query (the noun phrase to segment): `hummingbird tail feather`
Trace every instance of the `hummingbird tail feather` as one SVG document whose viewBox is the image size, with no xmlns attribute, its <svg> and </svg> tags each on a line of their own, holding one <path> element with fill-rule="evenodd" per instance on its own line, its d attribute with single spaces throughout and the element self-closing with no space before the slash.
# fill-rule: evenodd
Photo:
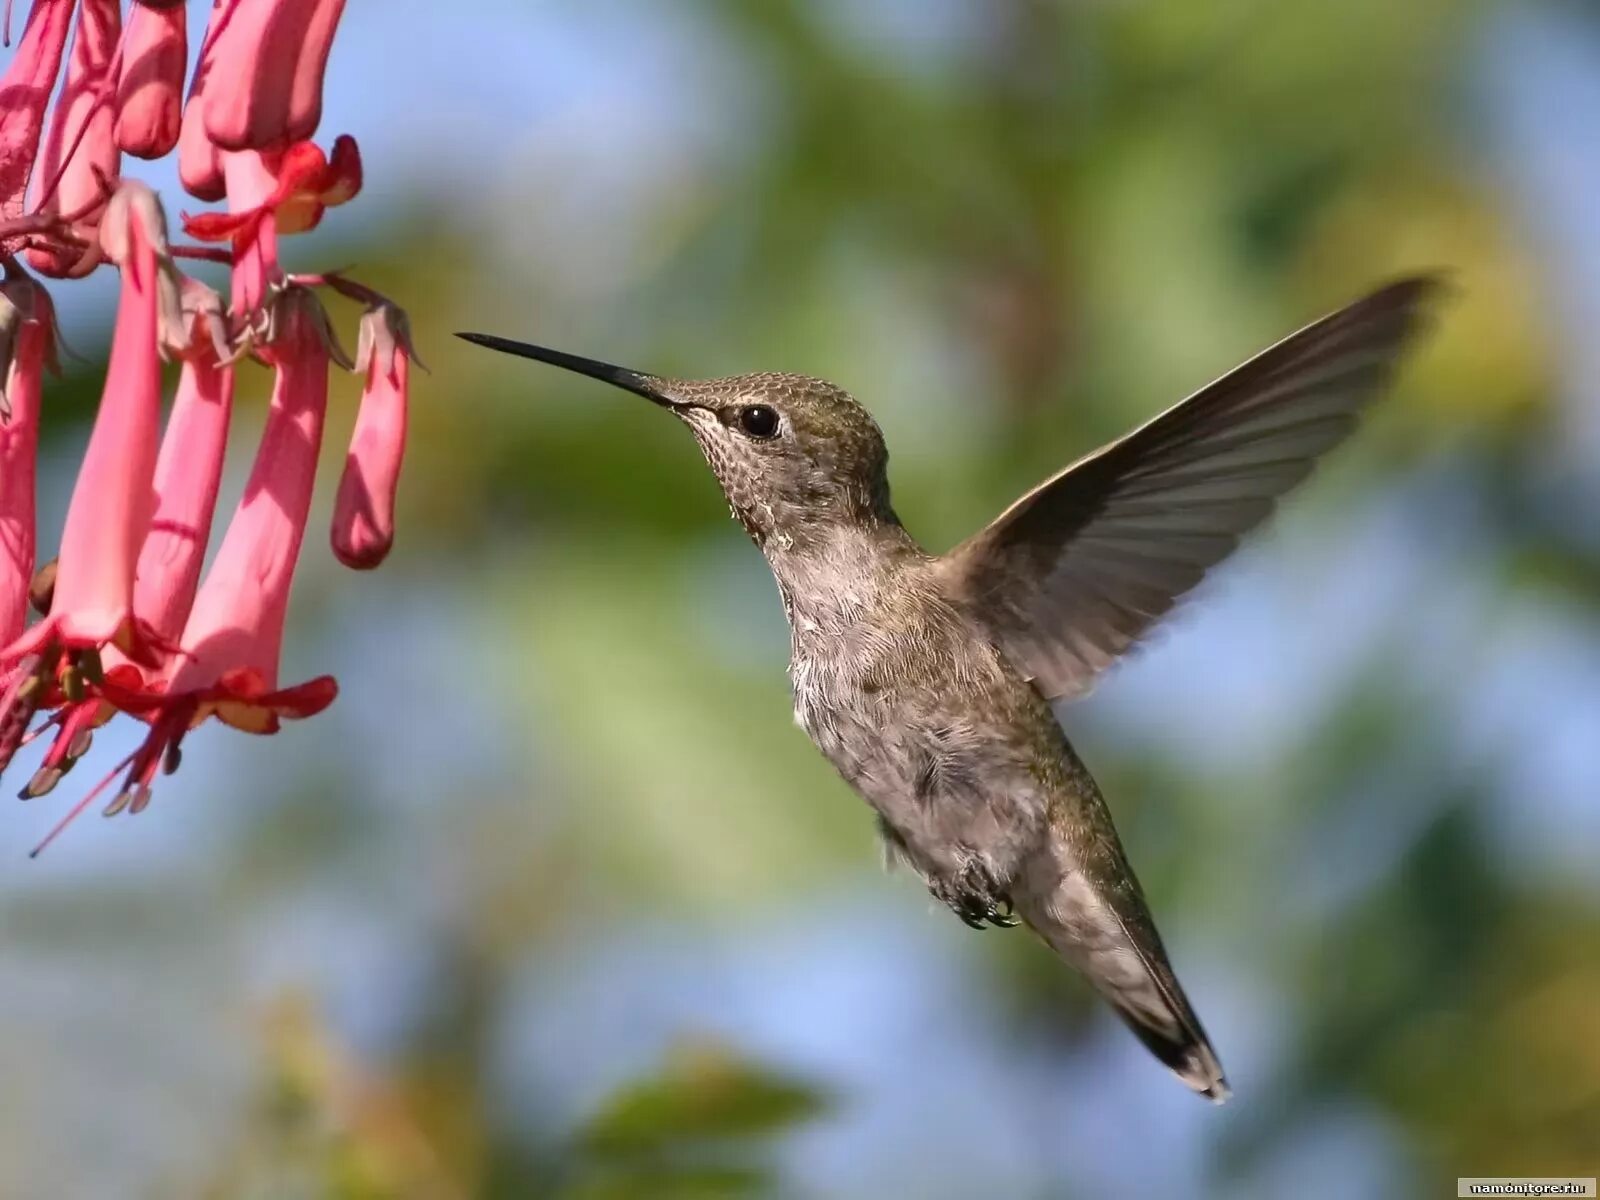
<svg viewBox="0 0 1600 1200">
<path fill-rule="evenodd" d="M 1220 1062 L 1204 1034 L 1197 1026 L 1183 1027 L 1181 1023 L 1176 1037 L 1172 1030 L 1172 1013 L 1159 1023 L 1152 1023 L 1141 1013 L 1113 1002 L 1113 1006 L 1140 1041 L 1188 1087 L 1218 1104 L 1224 1103 L 1232 1094 Z"/>
<path fill-rule="evenodd" d="M 1220 1062 L 1171 969 L 1152 923 L 1138 901 L 1139 913 L 1129 920 L 1089 886 L 1082 874 L 1053 872 L 1056 885 L 1044 891 L 1024 887 L 1015 899 L 1018 914 L 1064 961 L 1085 975 L 1150 1052 L 1191 1089 L 1220 1105 L 1232 1095 Z"/>
</svg>

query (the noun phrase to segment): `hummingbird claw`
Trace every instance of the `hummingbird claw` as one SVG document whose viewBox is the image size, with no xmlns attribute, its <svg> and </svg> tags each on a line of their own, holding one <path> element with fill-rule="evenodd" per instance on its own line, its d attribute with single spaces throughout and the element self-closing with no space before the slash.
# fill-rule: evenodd
<svg viewBox="0 0 1600 1200">
<path fill-rule="evenodd" d="M 931 883 L 931 889 L 936 898 L 944 903 L 970 928 L 980 931 L 989 928 L 1012 928 L 1019 924 L 1010 899 L 998 890 L 1003 885 L 975 862 L 952 878 L 941 879 Z"/>
<path fill-rule="evenodd" d="M 1009 899 L 1004 899 L 987 915 L 986 920 L 993 926 L 999 928 L 1015 928 L 1020 924 L 1020 920 L 1016 917 L 1012 903 Z"/>
</svg>

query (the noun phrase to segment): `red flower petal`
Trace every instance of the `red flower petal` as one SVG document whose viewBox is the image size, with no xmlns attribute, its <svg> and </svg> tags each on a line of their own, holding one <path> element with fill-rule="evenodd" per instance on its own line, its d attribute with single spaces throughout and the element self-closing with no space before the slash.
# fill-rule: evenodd
<svg viewBox="0 0 1600 1200">
<path fill-rule="evenodd" d="M 214 242 L 231 241 L 236 235 L 245 234 L 261 220 L 260 210 L 253 210 L 248 212 L 236 214 L 222 213 L 181 214 L 181 222 L 186 233 L 197 240 Z"/>
<path fill-rule="evenodd" d="M 341 135 L 334 143 L 326 177 L 319 191 L 321 200 L 328 206 L 336 206 L 347 202 L 358 194 L 363 184 L 363 169 L 359 148 L 354 138 L 348 135 Z"/>
</svg>

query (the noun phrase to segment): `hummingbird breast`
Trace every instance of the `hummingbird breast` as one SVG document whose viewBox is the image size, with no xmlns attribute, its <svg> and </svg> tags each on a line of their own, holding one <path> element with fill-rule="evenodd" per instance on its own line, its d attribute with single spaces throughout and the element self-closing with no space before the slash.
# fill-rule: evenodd
<svg viewBox="0 0 1600 1200">
<path fill-rule="evenodd" d="M 1012 669 L 982 631 L 940 592 L 925 559 L 913 559 L 820 591 L 783 585 L 792 634 L 791 676 L 797 721 L 836 769 L 875 808 L 890 847 L 930 881 L 974 871 L 1003 887 L 1041 836 L 1066 742 L 1042 697 Z"/>
</svg>

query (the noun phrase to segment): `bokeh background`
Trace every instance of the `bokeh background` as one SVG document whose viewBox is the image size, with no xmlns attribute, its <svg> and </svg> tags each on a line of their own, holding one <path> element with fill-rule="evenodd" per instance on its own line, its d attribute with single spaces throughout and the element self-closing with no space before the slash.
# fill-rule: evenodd
<svg viewBox="0 0 1600 1200">
<path fill-rule="evenodd" d="M 286 255 L 302 270 L 346 264 L 409 307 L 432 375 L 418 381 L 397 551 L 381 572 L 353 576 L 310 539 L 294 607 L 286 679 L 332 669 L 344 691 L 327 715 L 264 740 L 208 728 L 142 818 L 83 822 L 37 862 L 24 855 L 76 791 L 10 809 L 0 830 L 0 1194 L 9 1197 L 1362 1197 L 1451 1196 L 1457 1175 L 1594 1175 L 1600 1166 L 1600 42 L 1600 9 L 1585 3 L 940 0 L 392 1 L 352 4 L 333 55 L 325 133 L 354 132 L 368 160 L 367 192 Z M 626 394 L 456 343 L 452 329 L 485 329 L 682 376 L 783 368 L 833 378 L 866 400 L 887 431 L 898 510 L 932 547 L 952 545 L 1030 484 L 1320 313 L 1412 267 L 1448 267 L 1458 290 L 1435 335 L 1369 426 L 1138 655 L 1063 719 L 1105 789 L 1175 958 L 1238 1092 L 1220 1111 L 1186 1094 L 1046 952 L 1020 934 L 973 934 L 879 861 L 867 813 L 792 725 L 777 595 L 681 429 Z M 42 528 L 57 529 L 105 352 L 111 280 L 57 288 L 69 338 L 88 358 L 50 401 Z M 347 386 L 329 428 L 329 492 L 354 409 Z M 259 424 L 266 376 L 252 374 L 240 425 Z"/>
</svg>

